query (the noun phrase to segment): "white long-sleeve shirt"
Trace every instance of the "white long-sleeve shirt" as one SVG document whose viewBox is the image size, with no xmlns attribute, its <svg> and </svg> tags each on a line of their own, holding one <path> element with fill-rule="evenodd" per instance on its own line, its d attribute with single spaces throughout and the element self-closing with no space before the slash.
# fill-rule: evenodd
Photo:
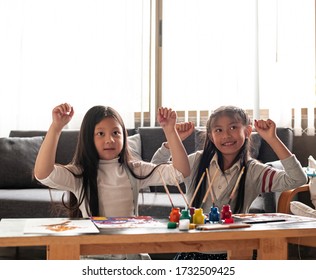
<svg viewBox="0 0 316 280">
<path fill-rule="evenodd" d="M 99 215 L 111 217 L 118 216 L 132 216 L 138 214 L 138 194 L 140 189 L 150 186 L 163 185 L 159 170 L 166 184 L 175 184 L 174 177 L 179 182 L 183 182 L 183 175 L 170 164 L 159 166 L 149 178 L 143 180 L 134 178 L 126 168 L 118 162 L 118 158 L 113 160 L 100 160 L 97 181 L 98 186 L 99 208 Z M 39 181 L 43 184 L 56 189 L 60 189 L 72 192 L 78 200 L 82 189 L 82 178 L 77 178 L 68 170 L 61 166 L 55 165 L 51 174 L 46 178 Z M 135 173 L 142 176 L 147 175 L 155 166 L 155 164 L 140 161 L 136 161 L 132 163 Z M 83 217 L 89 217 L 86 200 L 80 206 Z M 74 167 L 71 167 L 73 171 L 78 170 Z"/>
</svg>

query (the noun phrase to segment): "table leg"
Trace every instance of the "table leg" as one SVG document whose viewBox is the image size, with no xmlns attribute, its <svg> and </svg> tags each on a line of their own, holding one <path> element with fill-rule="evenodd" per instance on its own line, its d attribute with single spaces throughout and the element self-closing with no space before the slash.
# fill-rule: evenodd
<svg viewBox="0 0 316 280">
<path fill-rule="evenodd" d="M 284 260 L 288 259 L 288 246 L 287 239 L 285 238 L 271 238 L 267 239 L 260 239 L 259 243 L 258 258 L 260 260 Z"/>
<path fill-rule="evenodd" d="M 61 244 L 63 245 L 57 244 L 51 244 L 47 246 L 47 259 L 50 260 L 76 260 L 80 259 L 80 245 L 78 244 Z"/>
</svg>

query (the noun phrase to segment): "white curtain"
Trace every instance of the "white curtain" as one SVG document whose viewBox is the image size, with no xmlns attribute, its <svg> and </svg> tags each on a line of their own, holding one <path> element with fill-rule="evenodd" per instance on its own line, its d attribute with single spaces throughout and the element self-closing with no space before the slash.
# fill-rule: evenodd
<svg viewBox="0 0 316 280">
<path fill-rule="evenodd" d="M 163 103 L 179 109 L 194 110 L 202 110 L 215 108 L 228 102 L 235 105 L 253 107 L 254 74 L 253 60 L 255 56 L 254 50 L 255 38 L 255 26 L 254 1 L 237 0 L 225 1 L 203 0 L 173 0 L 164 2 L 163 7 L 163 84 Z"/>
<path fill-rule="evenodd" d="M 69 124 L 69 128 L 79 128 L 84 113 L 92 106 L 100 104 L 114 107 L 120 112 L 124 119 L 127 127 L 134 127 L 134 112 L 148 109 L 149 50 L 150 14 L 149 1 L 142 0 L 6 0 L 0 0 L 0 94 L 1 98 L 0 109 L 0 137 L 7 137 L 11 129 L 47 129 L 51 121 L 51 109 L 59 103 L 68 102 L 74 106 L 75 112 L 74 119 Z"/>
<path fill-rule="evenodd" d="M 112 105 L 121 113 L 128 127 L 134 127 L 134 112 L 147 112 L 154 108 L 152 86 L 155 78 L 150 71 L 154 66 L 155 58 L 151 58 L 150 41 L 153 37 L 150 14 L 155 1 L 145 0 L 0 0 L 0 137 L 8 136 L 10 129 L 47 129 L 51 120 L 51 109 L 60 102 L 70 102 L 74 107 L 76 113 L 68 128 L 78 128 L 87 109 L 96 104 Z M 162 105 L 183 111 L 209 111 L 221 105 L 232 104 L 251 110 L 266 109 L 271 117 L 281 126 L 291 126 L 292 110 L 295 114 L 294 127 L 297 134 L 301 133 L 301 108 L 308 108 L 308 124 L 307 133 L 314 135 L 315 80 L 315 4 L 313 0 L 163 0 Z"/>
<path fill-rule="evenodd" d="M 291 127 L 293 107 L 298 113 L 302 108 L 315 107 L 315 0 L 169 0 L 163 2 L 163 63 L 162 98 L 163 104 L 181 110 L 191 111 L 200 110 L 212 110 L 221 105 L 236 105 L 249 110 L 254 110 L 254 117 L 263 117 L 255 110 L 268 111 L 268 117 L 273 118 L 279 126 L 286 126 Z M 300 125 L 296 133 L 302 130 Z"/>
<path fill-rule="evenodd" d="M 292 110 L 294 110 L 294 128 L 297 135 L 302 134 L 301 123 L 301 109 L 304 108 L 314 111 L 315 103 L 315 0 L 305 0 L 301 1 L 297 0 L 271 0 L 269 1 L 259 1 L 259 47 L 260 99 L 262 108 L 269 108 L 270 116 L 278 123 L 285 126 L 291 126 L 291 122 Z M 314 126 L 314 114 L 309 116 L 309 125 Z M 309 133 L 314 134 L 314 127 Z"/>
</svg>

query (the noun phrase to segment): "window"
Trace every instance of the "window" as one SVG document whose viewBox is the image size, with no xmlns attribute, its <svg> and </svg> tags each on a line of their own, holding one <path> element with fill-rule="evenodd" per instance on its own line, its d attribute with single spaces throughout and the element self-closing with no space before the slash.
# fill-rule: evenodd
<svg viewBox="0 0 316 280">
<path fill-rule="evenodd" d="M 270 1 L 260 0 L 227 0 L 223 1 L 209 0 L 169 0 L 163 2 L 162 90 L 162 104 L 184 111 L 184 118 L 193 120 L 204 126 L 209 111 L 221 105 L 236 105 L 246 109 L 256 118 L 263 117 L 273 118 L 281 126 L 292 126 L 291 118 L 293 114 L 297 134 L 301 133 L 301 109 L 306 108 L 313 113 L 315 105 L 315 4 L 313 0 L 274 0 Z M 314 132 L 314 113 L 309 118 L 308 126 L 312 135 Z"/>
<path fill-rule="evenodd" d="M 75 107 L 75 115 L 68 128 L 79 128 L 83 116 L 90 107 L 97 104 L 112 106 L 120 112 L 128 127 L 155 125 L 155 109 L 161 105 L 174 108 L 178 111 L 181 120 L 193 120 L 199 126 L 203 126 L 211 111 L 220 105 L 233 104 L 244 108 L 255 118 L 271 117 L 280 126 L 293 126 L 297 135 L 304 132 L 314 135 L 315 81 L 315 0 L 223 0 L 88 0 L 0 0 L 0 94 L 2 98 L 0 106 L 0 137 L 6 137 L 11 129 L 47 129 L 51 121 L 51 109 L 59 103 L 69 102 Z"/>
<path fill-rule="evenodd" d="M 126 127 L 134 127 L 134 112 L 145 110 L 149 112 L 149 86 L 150 16 L 151 12 L 150 1 L 142 0 L 114 0 L 110 1 L 96 0 L 57 0 L 53 1 L 45 0 L 30 0 L 24 1 L 0 0 L 0 94 L 2 98 L 0 116 L 0 133 L 2 137 L 8 136 L 10 129 L 47 129 L 51 121 L 51 111 L 55 105 L 65 102 L 71 103 L 75 110 L 75 116 L 69 124 L 69 128 L 78 128 L 84 114 L 91 106 L 99 104 L 112 106 L 120 112 L 126 123 Z"/>
</svg>

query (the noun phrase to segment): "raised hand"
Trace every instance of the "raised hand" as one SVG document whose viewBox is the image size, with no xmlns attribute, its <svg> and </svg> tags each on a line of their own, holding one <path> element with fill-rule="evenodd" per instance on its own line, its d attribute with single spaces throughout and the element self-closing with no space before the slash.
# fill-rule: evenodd
<svg viewBox="0 0 316 280">
<path fill-rule="evenodd" d="M 177 116 L 176 112 L 169 108 L 160 107 L 159 109 L 158 107 L 157 120 L 158 122 L 163 129 L 166 130 L 170 131 L 175 129 L 176 122 L 177 118 Z"/>
<path fill-rule="evenodd" d="M 181 123 L 176 123 L 176 129 L 178 133 L 180 138 L 182 141 L 184 140 L 192 134 L 195 128 L 194 123 L 190 122 L 183 122 Z"/>
<path fill-rule="evenodd" d="M 272 138 L 276 137 L 276 124 L 270 119 L 266 120 L 255 120 L 254 125 L 256 130 L 263 139 L 267 141 L 268 140 Z"/>
<path fill-rule="evenodd" d="M 276 124 L 270 119 L 266 120 L 255 120 L 254 125 L 256 129 L 256 130 L 259 134 L 270 146 L 276 154 L 280 160 L 282 160 L 292 155 L 291 151 L 289 150 L 279 138 L 276 133 Z"/>
<path fill-rule="evenodd" d="M 55 107 L 52 112 L 52 116 L 53 122 L 52 124 L 56 129 L 61 130 L 65 125 L 69 123 L 72 118 L 74 114 L 74 112 L 73 108 L 70 104 L 66 103 L 64 103 Z"/>
</svg>

